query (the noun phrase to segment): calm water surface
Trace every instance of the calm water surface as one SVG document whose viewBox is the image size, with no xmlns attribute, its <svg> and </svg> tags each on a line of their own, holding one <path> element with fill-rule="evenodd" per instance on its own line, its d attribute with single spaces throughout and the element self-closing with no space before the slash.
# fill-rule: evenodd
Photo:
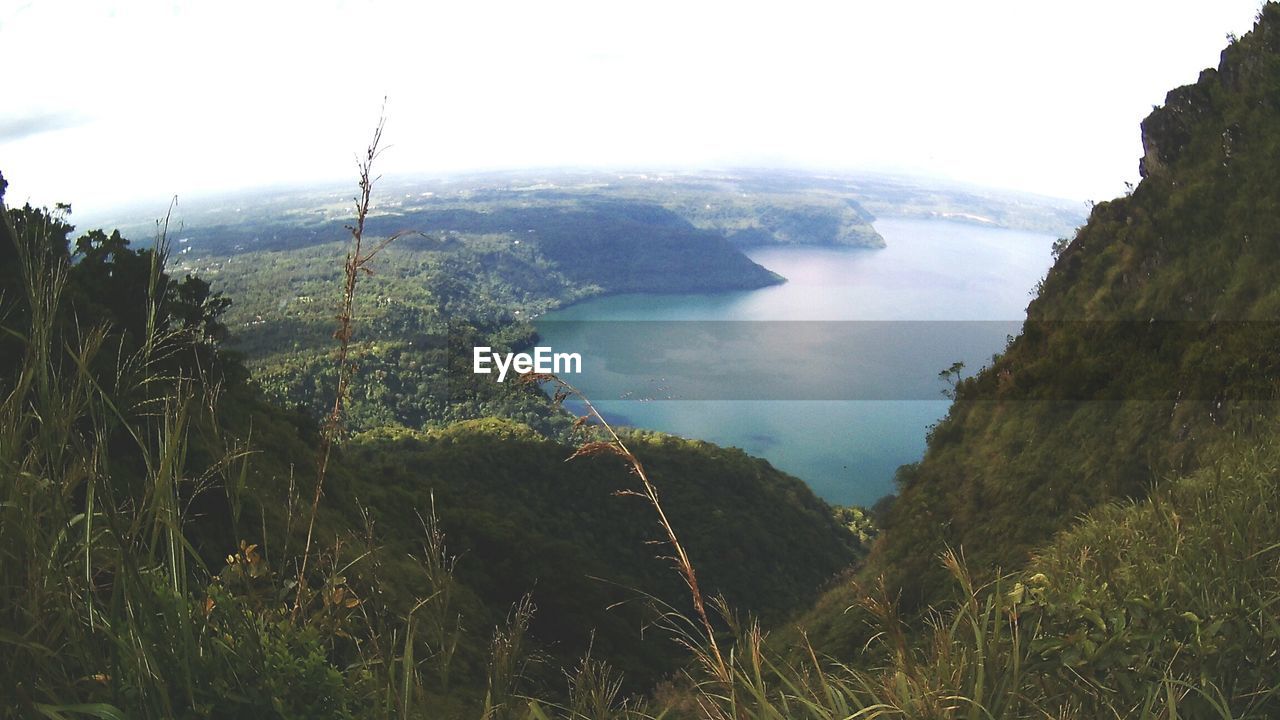
<svg viewBox="0 0 1280 720">
<path fill-rule="evenodd" d="M 754 291 L 685 295 L 618 295 L 587 301 L 544 316 L 538 330 L 556 351 L 582 352 L 584 373 L 572 379 L 605 413 L 632 425 L 739 447 L 799 477 L 829 502 L 869 504 L 892 490 L 896 467 L 920 459 L 927 429 L 946 413 L 948 402 L 936 373 L 958 358 L 974 369 L 1004 346 L 1006 331 L 1015 332 L 1032 290 L 1051 264 L 1052 236 L 941 221 L 884 219 L 875 222 L 888 247 L 874 250 L 791 247 L 758 248 L 748 253 L 754 261 L 788 278 L 788 283 Z M 584 342 L 579 321 L 693 321 L 763 321 L 743 328 L 777 328 L 780 321 L 869 321 L 814 325 L 826 335 L 839 334 L 841 328 L 939 328 L 939 348 L 913 349 L 899 362 L 879 356 L 875 367 L 860 366 L 887 390 L 872 400 L 820 400 L 811 392 L 797 392 L 794 399 L 665 399 L 661 363 L 640 373 L 656 377 L 638 378 L 635 368 L 654 361 L 635 348 L 660 347 L 671 325 L 660 322 L 626 323 L 631 342 Z M 787 397 L 786 391 L 752 392 L 751 383 L 776 383 L 778 365 L 792 352 L 797 368 L 816 360 L 803 354 L 825 351 L 819 347 L 787 347 L 794 333 L 771 330 L 750 336 L 759 352 L 741 352 L 717 362 L 731 362 L 742 393 L 710 392 L 713 397 Z M 653 393 L 635 393 L 637 380 L 655 384 Z M 716 342 L 697 349 L 708 357 L 716 357 Z M 924 383 L 935 384 L 939 393 L 927 392 L 919 392 Z M 967 335 L 963 343 L 942 339 L 958 333 Z"/>
</svg>

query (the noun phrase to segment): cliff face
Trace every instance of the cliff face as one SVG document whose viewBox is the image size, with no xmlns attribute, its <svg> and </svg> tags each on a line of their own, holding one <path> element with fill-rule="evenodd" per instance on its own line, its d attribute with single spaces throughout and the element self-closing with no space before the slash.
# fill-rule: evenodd
<svg viewBox="0 0 1280 720">
<path fill-rule="evenodd" d="M 1144 179 L 1148 174 L 1167 172 L 1169 164 L 1173 163 L 1191 141 L 1193 126 L 1211 113 L 1212 96 L 1208 86 L 1217 80 L 1215 70 L 1207 69 L 1201 75 L 1199 83 L 1175 89 L 1168 93 L 1164 105 L 1156 109 L 1142 122 L 1142 140 L 1144 155 L 1140 163 L 1140 171 Z"/>
<path fill-rule="evenodd" d="M 1164 105 L 1155 109 L 1142 123 L 1143 158 L 1140 167 L 1143 177 L 1164 172 L 1177 161 L 1198 135 L 1203 135 L 1210 125 L 1232 114 L 1232 100 L 1244 101 L 1244 106 L 1274 110 L 1276 101 L 1274 83 L 1277 57 L 1280 53 L 1280 28 L 1276 27 L 1274 5 L 1265 6 L 1254 29 L 1243 41 L 1235 42 L 1223 51 L 1219 67 L 1204 70 L 1195 84 L 1174 89 L 1167 94 Z M 1221 127 L 1221 145 L 1223 160 L 1230 160 L 1235 145 L 1241 138 L 1242 129 L 1237 121 Z"/>
<path fill-rule="evenodd" d="M 1225 437 L 1250 433 L 1258 415 L 1273 413 L 1279 379 L 1280 261 L 1280 5 L 1266 4 L 1253 31 L 1224 50 L 1219 67 L 1204 71 L 1195 84 L 1176 89 L 1143 123 L 1142 180 L 1130 195 L 1095 206 L 1088 222 L 1063 249 L 1029 309 L 1025 330 L 992 365 L 961 384 L 951 414 L 933 430 L 923 462 L 900 471 L 898 499 L 873 560 L 908 602 L 928 602 L 945 581 L 935 558 L 945 547 L 962 548 L 974 568 L 984 572 L 1023 565 L 1030 550 L 1094 506 L 1116 498 L 1143 497 L 1156 480 L 1214 462 L 1215 446 Z"/>
</svg>

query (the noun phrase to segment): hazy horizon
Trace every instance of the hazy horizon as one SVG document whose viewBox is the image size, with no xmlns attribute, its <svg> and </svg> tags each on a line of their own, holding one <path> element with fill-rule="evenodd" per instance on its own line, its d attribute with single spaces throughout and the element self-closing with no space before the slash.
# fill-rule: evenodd
<svg viewBox="0 0 1280 720">
<path fill-rule="evenodd" d="M 516 3 L 440 7 L 364 2 L 254 4 L 143 1 L 115 7 L 86 2 L 55 8 L 30 2 L 0 12 L 0 52 L 10 69 L 14 103 L 0 111 L 0 170 L 10 182 L 9 202 L 71 202 L 78 215 L 100 215 L 123 205 L 164 205 L 172 195 L 188 198 L 266 187 L 321 186 L 349 181 L 355 153 L 367 142 L 384 97 L 389 98 L 384 175 L 440 177 L 499 172 L 637 172 L 776 168 L 803 172 L 908 176 L 1078 201 L 1107 199 L 1137 179 L 1140 120 L 1174 87 L 1194 81 L 1202 68 L 1215 65 L 1226 34 L 1248 32 L 1260 4 L 1257 0 L 1179 5 L 1152 1 L 1032 7 L 1003 0 L 965 7 L 939 2 L 869 7 L 808 3 L 782 5 L 650 3 L 642 7 L 572 3 L 536 7 Z"/>
<path fill-rule="evenodd" d="M 478 169 L 434 174 L 411 171 L 380 175 L 375 186 L 374 207 L 393 192 L 398 184 L 408 184 L 420 188 L 442 185 L 465 185 L 492 180 L 568 179 L 577 176 L 615 175 L 618 179 L 641 176 L 677 178 L 686 177 L 730 176 L 778 174 L 804 177 L 896 182 L 912 187 L 985 193 L 1009 198 L 1024 197 L 1044 205 L 1078 209 L 1082 219 L 1087 213 L 1087 201 L 1009 188 L 1000 188 L 962 180 L 901 172 L 812 168 L 795 166 L 785 167 L 594 167 L 549 166 L 541 167 Z M 153 222 L 176 199 L 175 210 L 208 210 L 210 206 L 229 200 L 272 201 L 273 194 L 336 193 L 355 196 L 357 179 L 353 171 L 350 176 L 313 181 L 288 181 L 223 189 L 199 190 L 180 196 L 154 196 L 85 209 L 72 201 L 72 224 L 85 221 L 122 220 Z"/>
</svg>

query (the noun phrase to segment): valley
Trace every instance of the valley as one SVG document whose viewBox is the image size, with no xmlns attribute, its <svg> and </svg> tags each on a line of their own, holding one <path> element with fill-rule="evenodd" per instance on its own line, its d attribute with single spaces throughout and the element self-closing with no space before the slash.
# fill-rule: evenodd
<svg viewBox="0 0 1280 720">
<path fill-rule="evenodd" d="M 536 169 L 381 177 L 383 116 L 357 163 L 358 184 L 283 186 L 197 196 L 165 209 L 125 207 L 82 219 L 65 203 L 35 206 L 0 178 L 0 717 L 339 720 L 732 720 L 1132 718 L 1262 718 L 1280 716 L 1280 287 L 1280 3 L 1267 2 L 1190 83 L 1171 89 L 1140 124 L 1137 175 L 1116 198 L 1089 204 L 890 174 L 751 167 L 693 170 Z M 1145 72 L 1145 54 L 1079 86 L 1061 74 L 1027 126 L 986 133 L 1022 108 L 959 108 L 931 90 L 983 91 L 944 80 L 990 75 L 990 58 L 921 54 L 923 76 L 896 59 L 885 72 L 916 78 L 896 100 L 939 104 L 861 137 L 848 131 L 872 111 L 767 116 L 743 90 L 768 83 L 794 101 L 849 78 L 796 61 L 733 75 L 762 45 L 738 53 L 703 31 L 693 87 L 672 69 L 646 93 L 631 59 L 662 60 L 613 39 L 530 67 L 591 71 L 586 83 L 559 94 L 487 42 L 516 108 L 589 96 L 572 123 L 582 151 L 624 138 L 619 128 L 662 96 L 660 121 L 681 117 L 677 140 L 697 144 L 696 113 L 671 114 L 669 88 L 704 110 L 740 94 L 753 104 L 711 135 L 752 146 L 736 157 L 761 158 L 813 131 L 845 162 L 889 139 L 945 176 L 956 161 L 943 139 L 972 139 L 1009 178 L 1055 178 L 1100 136 L 1073 107 L 1101 113 L 1125 75 Z M 1019 16 L 1016 41 L 984 43 L 1027 74 L 1016 101 L 1030 103 L 1040 91 L 1037 58 L 1058 56 Z M 898 36 L 969 43 L 1003 15 L 965 6 L 929 34 L 914 13 Z M 75 123 L 48 115 L 48 127 L 0 122 L 4 150 L 88 142 Z M 1150 27 L 1123 8 L 1055 16 L 1028 5 L 1026 16 L 1049 28 Z M 1100 49 L 1153 48 L 1182 16 L 1167 15 L 1159 37 L 1088 35 Z M 508 118 L 474 115 L 485 148 L 515 132 Z M 430 92 L 449 94 L 478 58 L 462 57 Z M 792 15 L 753 16 L 771 28 Z"/>
</svg>

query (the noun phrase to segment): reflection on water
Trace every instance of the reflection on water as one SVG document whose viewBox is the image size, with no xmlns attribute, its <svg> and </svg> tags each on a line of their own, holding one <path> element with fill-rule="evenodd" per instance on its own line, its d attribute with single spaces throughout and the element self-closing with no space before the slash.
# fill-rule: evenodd
<svg viewBox="0 0 1280 720">
<path fill-rule="evenodd" d="M 671 345 L 671 323 L 625 323 L 627 342 L 608 342 L 579 333 L 584 324 L 558 321 L 953 321 L 1020 321 L 1032 289 L 1050 265 L 1052 237 L 941 221 L 881 220 L 875 224 L 889 246 L 878 250 L 789 247 L 760 248 L 748 253 L 757 262 L 789 279 L 785 284 L 753 291 L 692 295 L 620 295 L 588 301 L 545 316 L 539 328 L 545 343 L 561 351 L 582 352 L 584 373 L 573 380 L 611 417 L 625 417 L 630 424 L 743 448 L 802 478 L 830 502 L 869 504 L 890 491 L 897 466 L 920 459 L 926 431 L 948 408 L 936 373 L 958 358 L 972 367 L 999 350 L 1018 323 L 866 323 L 760 324 L 750 333 L 730 323 L 695 323 L 697 339 Z M 832 342 L 833 336 L 880 349 L 884 327 L 935 344 L 894 356 L 895 350 L 859 354 Z M 698 384 L 697 362 L 728 355 L 736 364 L 730 377 L 707 364 L 701 385 L 688 386 L 681 396 L 725 399 L 670 399 L 678 368 L 683 382 Z M 803 393 L 747 387 L 752 383 L 765 383 L 780 363 L 787 363 L 792 381 L 807 389 Z M 833 367 L 854 375 L 833 388 L 831 396 L 875 399 L 823 400 L 821 380 Z M 650 386 L 654 392 L 637 392 L 637 386 Z"/>
</svg>

